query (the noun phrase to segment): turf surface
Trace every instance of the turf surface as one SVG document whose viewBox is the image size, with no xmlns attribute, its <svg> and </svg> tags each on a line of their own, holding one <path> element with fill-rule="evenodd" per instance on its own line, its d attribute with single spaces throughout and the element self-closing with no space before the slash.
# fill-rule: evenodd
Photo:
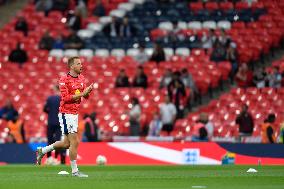
<svg viewBox="0 0 284 189">
<path fill-rule="evenodd" d="M 214 188 L 219 189 L 225 188 L 234 189 L 279 189 L 284 188 L 284 166 L 80 166 L 81 171 L 89 175 L 89 178 L 75 178 L 68 176 L 57 175 L 58 171 L 65 170 L 70 172 L 69 166 L 57 166 L 49 167 L 45 166 L 39 167 L 31 165 L 9 165 L 7 166 L 0 166 L 0 189 L 11 189 L 15 188 L 24 189 L 30 188 L 41 189 L 45 189 L 49 188 L 56 189 L 90 189 L 92 188 L 99 189 L 169 189 Z M 246 170 L 251 167 L 257 169 L 258 173 L 246 173 Z"/>
</svg>

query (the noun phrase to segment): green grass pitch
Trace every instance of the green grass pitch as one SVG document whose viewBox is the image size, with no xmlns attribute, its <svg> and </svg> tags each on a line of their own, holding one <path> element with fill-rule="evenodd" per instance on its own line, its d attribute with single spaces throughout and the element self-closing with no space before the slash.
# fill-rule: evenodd
<svg viewBox="0 0 284 189">
<path fill-rule="evenodd" d="M 15 189 L 13 188 L 26 189 L 30 188 L 39 189 L 92 189 L 90 188 L 100 189 L 186 189 L 196 188 L 221 189 L 225 188 L 232 189 L 279 189 L 284 188 L 284 166 L 80 166 L 81 171 L 89 175 L 89 178 L 75 178 L 68 175 L 58 175 L 57 173 L 62 170 L 70 171 L 69 166 L 43 166 L 39 167 L 34 165 L 8 165 L 6 166 L 0 166 L 0 189 Z M 258 173 L 246 173 L 246 170 L 251 167 L 257 169 Z"/>
</svg>

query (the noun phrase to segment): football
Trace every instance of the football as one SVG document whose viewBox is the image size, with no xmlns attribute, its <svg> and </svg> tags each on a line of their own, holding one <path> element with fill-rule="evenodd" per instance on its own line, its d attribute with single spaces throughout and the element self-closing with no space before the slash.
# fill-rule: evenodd
<svg viewBox="0 0 284 189">
<path fill-rule="evenodd" d="M 106 157 L 102 155 L 98 155 L 96 161 L 97 165 L 104 165 L 108 162 L 107 161 Z"/>
</svg>

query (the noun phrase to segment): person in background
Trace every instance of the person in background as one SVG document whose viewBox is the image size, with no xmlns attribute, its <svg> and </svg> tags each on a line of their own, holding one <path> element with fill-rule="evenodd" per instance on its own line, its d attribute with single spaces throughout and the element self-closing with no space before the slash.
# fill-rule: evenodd
<svg viewBox="0 0 284 189">
<path fill-rule="evenodd" d="M 12 100 L 7 100 L 5 105 L 0 109 L 0 119 L 5 119 L 7 121 L 11 121 L 16 120 L 16 119 L 19 115 L 17 110 L 14 107 L 11 101 Z"/>
<path fill-rule="evenodd" d="M 213 136 L 214 132 L 214 126 L 212 122 L 210 120 L 209 122 L 208 116 L 209 115 L 205 113 L 201 113 L 199 119 L 200 122 L 203 123 L 205 128 L 207 132 L 207 137 L 209 141 Z"/>
<path fill-rule="evenodd" d="M 84 134 L 87 139 L 87 142 L 97 142 L 99 140 L 98 137 L 99 129 L 96 123 L 96 113 L 95 112 L 91 113 L 92 114 L 86 116 L 85 119 L 85 132 Z"/>
<path fill-rule="evenodd" d="M 173 75 L 172 70 L 168 68 L 169 69 L 166 69 L 164 74 L 160 83 L 160 88 L 164 88 L 166 87 L 171 83 Z"/>
<path fill-rule="evenodd" d="M 247 64 L 243 63 L 240 67 L 235 77 L 238 87 L 245 88 L 252 86 L 253 76 L 252 72 L 249 70 Z"/>
<path fill-rule="evenodd" d="M 68 0 L 53 0 L 53 5 L 52 10 L 62 11 L 60 12 L 64 13 L 68 10 L 70 3 L 70 1 Z"/>
<path fill-rule="evenodd" d="M 194 81 L 192 76 L 188 71 L 186 68 L 183 68 L 181 72 L 181 76 L 180 78 L 183 83 L 185 87 L 190 89 L 190 98 L 195 101 L 196 100 L 198 99 L 200 104 L 201 102 L 201 97 L 197 88 Z"/>
<path fill-rule="evenodd" d="M 7 127 L 8 125 L 9 132 L 13 137 L 16 143 L 21 144 L 26 142 L 25 139 L 25 134 L 24 125 L 23 121 L 18 117 L 20 116 L 17 116 L 13 118 L 14 119 L 9 121 Z"/>
<path fill-rule="evenodd" d="M 261 126 L 261 133 L 262 139 L 262 143 L 276 143 L 275 128 L 275 121 L 276 119 L 275 114 L 269 114 L 267 118 Z"/>
<path fill-rule="evenodd" d="M 226 47 L 230 42 L 231 41 L 230 36 L 227 35 L 224 29 L 221 29 L 221 33 L 219 37 L 218 36 L 218 40 L 223 47 Z"/>
<path fill-rule="evenodd" d="M 237 47 L 236 43 L 232 42 L 230 42 L 227 47 L 226 54 L 226 60 L 230 62 L 232 66 L 232 71 L 231 69 L 230 78 L 232 82 L 233 80 L 233 79 L 236 73 L 237 73 L 238 67 L 238 54 L 237 50 L 236 46 Z"/>
<path fill-rule="evenodd" d="M 27 36 L 28 34 L 28 24 L 25 18 L 23 17 L 19 17 L 15 25 L 15 30 L 18 31 L 23 32 L 24 36 Z"/>
<path fill-rule="evenodd" d="M 56 37 L 52 46 L 52 49 L 59 49 L 63 50 L 64 48 L 64 39 L 63 35 L 59 34 L 61 35 L 59 35 Z"/>
<path fill-rule="evenodd" d="M 284 124 L 282 121 L 280 128 L 280 134 L 279 139 L 279 143 L 284 144 Z"/>
<path fill-rule="evenodd" d="M 210 29 L 208 35 L 205 34 L 207 33 L 203 33 L 203 35 L 201 39 L 202 43 L 202 48 L 206 49 L 210 49 L 214 47 L 213 46 L 215 42 L 217 39 L 216 34 L 215 36 L 215 31 L 214 29 Z"/>
<path fill-rule="evenodd" d="M 119 36 L 119 32 L 120 24 L 117 19 L 117 18 L 113 16 L 111 22 L 111 23 L 104 27 L 103 31 L 106 36 L 113 37 L 117 37 Z"/>
<path fill-rule="evenodd" d="M 52 49 L 54 43 L 54 39 L 50 36 L 49 31 L 46 31 L 41 39 L 39 43 L 39 48 L 41 49 L 48 50 L 48 51 Z"/>
<path fill-rule="evenodd" d="M 136 35 L 136 28 L 130 25 L 129 22 L 128 17 L 124 17 L 121 24 L 120 23 L 119 32 L 119 36 L 123 38 L 125 37 L 128 38 L 132 37 Z"/>
<path fill-rule="evenodd" d="M 141 109 L 139 102 L 137 98 L 132 98 L 131 104 L 132 102 L 132 107 L 130 111 L 129 110 L 130 124 L 130 136 L 139 136 L 140 126 Z"/>
<path fill-rule="evenodd" d="M 153 61 L 157 63 L 158 65 L 161 62 L 166 60 L 165 54 L 164 50 L 160 44 L 156 43 L 155 42 L 154 47 L 153 53 L 150 59 L 150 61 Z"/>
<path fill-rule="evenodd" d="M 74 31 L 77 31 L 81 29 L 82 23 L 82 18 L 80 10 L 76 9 L 73 15 L 71 15 L 67 22 L 68 27 Z"/>
<path fill-rule="evenodd" d="M 83 141 L 85 132 L 85 120 L 84 120 L 85 117 L 82 118 L 84 119 L 81 119 L 79 117 L 78 125 L 78 129 L 77 133 L 78 135 L 79 141 Z"/>
<path fill-rule="evenodd" d="M 243 106 L 242 104 L 242 109 L 241 113 L 237 116 L 236 120 L 236 124 L 240 125 L 239 126 L 239 141 L 241 142 L 243 137 L 251 136 L 253 132 L 254 124 L 253 118 L 251 114 L 248 111 L 248 107 L 245 103 Z"/>
<path fill-rule="evenodd" d="M 225 45 L 224 47 L 218 39 L 216 40 L 215 41 L 213 46 L 213 50 L 211 56 L 210 55 L 210 60 L 213 61 L 218 62 L 227 60 L 226 59 L 226 50 Z"/>
<path fill-rule="evenodd" d="M 153 119 L 150 123 L 149 125 L 148 136 L 159 136 L 161 130 L 163 126 L 163 125 L 158 112 L 155 112 L 153 118 Z"/>
<path fill-rule="evenodd" d="M 50 10 L 52 9 L 53 5 L 53 1 L 51 0 L 39 0 L 35 3 L 35 7 L 36 11 L 41 11 L 45 13 L 45 16 L 48 16 Z"/>
<path fill-rule="evenodd" d="M 185 39 L 184 35 L 182 35 L 180 31 L 181 31 L 179 27 L 178 26 L 178 21 L 174 20 L 176 21 L 173 21 L 173 28 L 171 32 L 170 30 L 168 37 L 167 35 L 168 41 L 170 41 L 174 43 L 176 43 L 178 41 L 184 41 Z"/>
<path fill-rule="evenodd" d="M 185 106 L 186 102 L 186 92 L 185 87 L 183 83 L 180 78 L 181 73 L 177 71 L 173 74 L 173 78 L 167 88 L 169 97 L 170 97 L 170 101 L 173 102 L 176 107 L 177 111 L 177 118 L 182 118 L 183 116 Z"/>
<path fill-rule="evenodd" d="M 160 108 L 160 112 L 161 120 L 163 125 L 162 130 L 168 132 L 169 135 L 172 130 L 173 130 L 175 119 L 176 121 L 177 114 L 177 110 L 174 104 L 170 101 L 170 98 L 167 94 L 165 97 L 165 102 L 161 104 Z"/>
<path fill-rule="evenodd" d="M 12 50 L 9 55 L 9 61 L 11 62 L 18 63 L 20 68 L 22 67 L 25 62 L 27 62 L 28 58 L 28 56 L 26 52 L 26 51 L 21 48 L 21 44 L 19 43 L 18 42 L 16 49 Z"/>
<path fill-rule="evenodd" d="M 265 72 L 263 67 L 258 67 L 260 68 L 257 68 L 253 75 L 253 80 L 254 86 L 258 87 L 256 88 L 261 88 L 265 87 L 266 83 L 265 85 L 266 81 L 266 76 L 267 76 L 266 72 Z"/>
<path fill-rule="evenodd" d="M 57 85 L 53 87 L 54 93 L 54 94 L 48 97 L 45 104 L 44 108 L 44 112 L 48 114 L 47 133 L 48 145 L 52 144 L 56 141 L 60 140 L 61 138 L 61 129 L 58 116 L 60 103 L 60 97 L 59 86 Z M 65 164 L 66 156 L 66 150 L 56 150 L 55 153 L 55 157 L 56 159 L 60 153 L 61 163 L 61 164 Z M 47 158 L 46 163 L 49 164 L 53 164 L 55 161 L 57 165 L 57 163 L 55 159 L 51 156 L 51 152 L 47 152 Z"/>
<path fill-rule="evenodd" d="M 144 44 L 140 44 L 139 47 L 139 51 L 136 57 L 135 58 L 139 64 L 143 64 L 149 60 L 148 54 L 147 56 L 145 49 L 145 45 Z"/>
<path fill-rule="evenodd" d="M 84 0 L 77 0 L 76 2 L 75 13 L 77 10 L 79 14 L 77 15 L 79 15 L 83 18 L 86 18 L 88 15 L 88 10 L 86 4 Z"/>
<path fill-rule="evenodd" d="M 83 48 L 84 46 L 84 41 L 78 36 L 76 32 L 71 32 L 69 36 L 66 38 L 65 43 L 65 49 L 78 49 L 78 50 Z"/>
<path fill-rule="evenodd" d="M 205 129 L 205 124 L 202 122 L 204 121 L 198 120 L 196 124 L 193 127 L 192 142 L 207 142 L 208 140 L 208 133 L 206 127 Z"/>
<path fill-rule="evenodd" d="M 96 3 L 95 7 L 93 11 L 93 15 L 99 17 L 106 16 L 106 11 L 104 6 L 101 0 L 97 0 Z"/>
<path fill-rule="evenodd" d="M 133 80 L 133 85 L 131 86 L 136 87 L 140 87 L 147 88 L 148 84 L 148 80 L 147 75 L 146 75 L 142 66 L 138 66 L 136 74 Z"/>
<path fill-rule="evenodd" d="M 118 76 L 117 76 L 115 84 L 115 87 L 128 87 L 130 86 L 128 76 L 126 74 L 124 69 L 121 69 Z"/>
<path fill-rule="evenodd" d="M 273 71 L 272 73 L 267 75 L 267 78 L 269 83 L 269 87 L 278 88 L 282 87 L 281 86 L 282 78 L 282 76 L 279 70 L 279 67 L 273 67 Z"/>
</svg>

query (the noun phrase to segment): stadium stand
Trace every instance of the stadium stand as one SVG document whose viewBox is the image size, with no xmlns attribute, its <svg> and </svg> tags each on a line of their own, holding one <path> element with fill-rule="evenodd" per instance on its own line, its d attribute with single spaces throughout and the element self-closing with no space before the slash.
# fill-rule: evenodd
<svg viewBox="0 0 284 189">
<path fill-rule="evenodd" d="M 45 100 L 50 93 L 52 86 L 57 83 L 59 76 L 66 73 L 66 64 L 67 57 L 80 55 L 84 64 L 84 74 L 90 81 L 96 81 L 96 86 L 93 97 L 82 105 L 82 114 L 97 111 L 97 123 L 102 131 L 110 135 L 128 135 L 129 131 L 128 115 L 124 113 L 129 107 L 131 97 L 137 96 L 142 106 L 142 112 L 141 125 L 146 125 L 167 93 L 166 89 L 159 89 L 160 81 L 165 70 L 169 68 L 175 71 L 185 68 L 190 72 L 201 94 L 205 95 L 212 89 L 220 87 L 221 83 L 229 79 L 232 68 L 230 61 L 215 62 L 210 60 L 212 49 L 207 50 L 198 45 L 191 43 L 190 37 L 196 34 L 201 38 L 203 34 L 208 35 L 210 29 L 214 29 L 215 35 L 220 36 L 221 29 L 225 29 L 226 33 L 236 45 L 239 56 L 238 62 L 252 64 L 274 49 L 279 48 L 283 37 L 284 22 L 283 15 L 283 4 L 281 0 L 266 1 L 260 0 L 251 4 L 239 1 L 235 3 L 227 2 L 188 3 L 180 0 L 174 3 L 161 3 L 157 1 L 131 0 L 120 0 L 102 1 L 106 9 L 107 16 L 94 17 L 91 13 L 95 6 L 95 1 L 90 0 L 87 5 L 88 13 L 87 17 L 82 19 L 82 25 L 77 34 L 84 42 L 84 48 L 79 50 L 73 49 L 62 49 L 42 50 L 38 48 L 39 41 L 48 29 L 52 38 L 61 35 L 65 37 L 71 33 L 66 23 L 69 10 L 75 10 L 75 1 L 71 1 L 68 10 L 64 12 L 51 10 L 46 17 L 44 12 L 36 12 L 34 3 L 29 4 L 12 20 L 0 30 L 0 43 L 2 47 L 0 51 L 0 69 L 3 76 L 0 79 L 2 84 L 0 98 L 0 104 L 4 104 L 6 98 L 10 97 L 25 123 L 26 135 L 27 140 L 45 137 L 45 128 L 46 116 L 42 111 Z M 171 135 L 177 137 L 186 137 L 191 135 L 191 126 L 200 112 L 208 112 L 215 126 L 214 137 L 235 137 L 237 132 L 234 120 L 240 103 L 251 103 L 254 107 L 250 107 L 257 122 L 263 121 L 263 116 L 270 111 L 278 112 L 277 119 L 282 120 L 281 112 L 278 105 L 270 104 L 267 98 L 280 98 L 281 90 L 248 88 L 250 89 L 234 89 L 228 94 L 222 95 L 218 101 L 213 100 L 208 106 L 200 109 L 197 113 L 189 114 L 186 118 L 177 120 L 174 130 Z M 148 77 L 149 85 L 147 89 L 135 88 L 114 88 L 115 80 L 120 68 L 124 68 L 131 81 L 139 64 L 130 54 L 137 49 L 139 43 L 144 43 L 147 51 L 151 52 L 155 41 L 159 42 L 164 48 L 167 59 L 158 65 L 150 61 L 143 64 L 144 69 Z M 137 31 L 135 36 L 122 38 L 105 36 L 103 30 L 111 21 L 112 17 L 122 18 L 128 17 L 130 23 Z M 8 61 L 8 54 L 20 41 L 28 54 L 28 62 L 21 68 Z M 13 29 L 18 17 L 23 17 L 27 19 L 29 30 L 27 37 Z M 182 41 L 172 42 L 165 39 L 173 28 L 176 21 L 181 34 L 186 38 Z M 0 120 L 0 132 L 5 134 L 7 124 L 4 120 Z M 259 130 L 256 126 L 254 136 L 259 135 Z M 187 98 L 191 97 L 191 91 L 187 89 Z M 259 107 L 268 108 L 259 113 Z"/>
</svg>

